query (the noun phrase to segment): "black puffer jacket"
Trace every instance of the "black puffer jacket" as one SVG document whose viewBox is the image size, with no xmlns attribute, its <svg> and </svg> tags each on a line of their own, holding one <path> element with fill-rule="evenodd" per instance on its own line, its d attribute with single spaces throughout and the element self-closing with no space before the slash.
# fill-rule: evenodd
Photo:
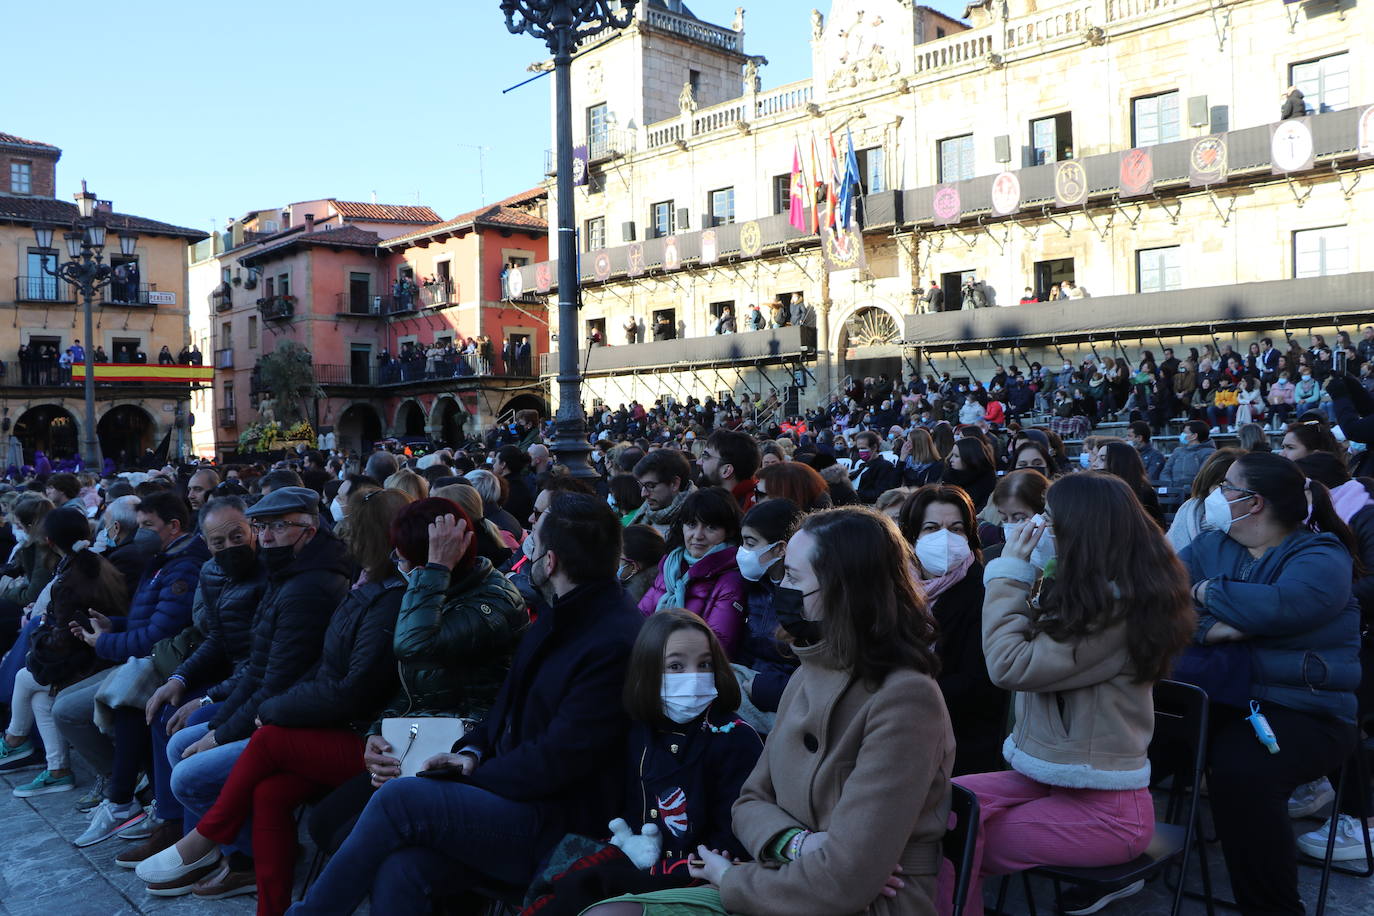
<svg viewBox="0 0 1374 916">
<path fill-rule="evenodd" d="M 283 692 L 302 677 L 318 660 L 329 618 L 347 592 L 353 567 L 342 541 L 321 529 L 286 568 L 268 574 L 268 584 L 252 626 L 252 643 L 248 661 L 236 678 L 232 691 L 208 724 L 220 745 L 250 736 L 255 720 L 262 702 Z"/>
<path fill-rule="evenodd" d="M 281 694 L 260 704 L 258 715 L 263 723 L 295 728 L 347 728 L 361 732 L 366 730 L 385 700 L 395 691 L 397 678 L 392 645 L 397 617 L 406 588 L 406 581 L 395 573 L 382 583 L 369 583 L 353 589 L 346 595 L 330 619 L 320 660 L 309 674 Z"/>
<path fill-rule="evenodd" d="M 446 568 L 432 563 L 414 570 L 395 624 L 394 650 L 401 687 L 382 713 L 382 717 L 424 714 L 483 719 L 492 705 L 509 669 L 511 657 L 529 620 L 524 601 L 516 587 L 493 568 L 489 560 L 479 557 L 470 572 L 456 576 Z M 380 721 L 373 724 L 372 733 L 380 733 Z"/>
<path fill-rule="evenodd" d="M 253 616 L 267 586 L 266 572 L 260 565 L 251 577 L 243 580 L 232 579 L 213 558 L 201 567 L 192 610 L 192 622 L 207 637 L 173 673 L 183 678 L 191 689 L 209 687 L 212 698 L 222 700 L 229 694 L 226 688 L 221 695 L 217 688 L 238 669 L 248 656 Z"/>
</svg>

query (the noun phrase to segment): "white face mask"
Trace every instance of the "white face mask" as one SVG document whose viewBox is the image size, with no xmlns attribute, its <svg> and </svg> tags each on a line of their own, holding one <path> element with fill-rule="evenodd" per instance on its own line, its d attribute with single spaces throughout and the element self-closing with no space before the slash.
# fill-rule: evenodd
<svg viewBox="0 0 1374 916">
<path fill-rule="evenodd" d="M 971 552 L 966 537 L 944 528 L 919 536 L 915 546 L 916 556 L 923 570 L 930 576 L 940 576 L 961 565 Z"/>
<path fill-rule="evenodd" d="M 1046 527 L 1041 535 L 1040 539 L 1032 550 L 1029 562 L 1043 571 L 1057 556 L 1057 550 L 1054 532 L 1052 528 Z M 1029 524 L 1042 524 L 1046 521 L 1042 515 L 1037 514 L 1030 520 Z"/>
<path fill-rule="evenodd" d="M 742 547 L 737 550 L 736 561 L 742 576 L 752 582 L 760 581 L 774 561 L 764 562 L 761 557 L 777 546 L 778 541 L 751 551 Z"/>
<path fill-rule="evenodd" d="M 28 537 L 27 533 L 21 525 L 14 521 L 11 525 L 12 534 L 15 538 L 17 543 L 21 545 L 27 541 Z"/>
<path fill-rule="evenodd" d="M 341 520 L 346 517 L 346 505 L 343 500 L 336 496 L 330 504 L 331 514 L 336 521 Z"/>
<path fill-rule="evenodd" d="M 521 548 L 523 556 L 531 562 L 535 560 L 537 556 L 535 552 L 532 536 L 527 536 L 522 543 Z"/>
<path fill-rule="evenodd" d="M 102 527 L 97 534 L 92 550 L 97 553 L 102 553 L 116 546 L 109 533 L 108 528 Z"/>
<path fill-rule="evenodd" d="M 714 673 L 664 673 L 661 691 L 661 700 L 665 716 L 677 724 L 685 724 L 692 721 L 705 712 L 717 695 Z"/>
<path fill-rule="evenodd" d="M 1231 514 L 1230 506 L 1232 502 L 1237 502 L 1251 497 L 1244 496 L 1234 500 L 1228 500 L 1221 488 L 1217 487 L 1204 499 L 1204 523 L 1208 526 L 1224 533 L 1228 533 L 1234 521 Z"/>
<path fill-rule="evenodd" d="M 1080 466 L 1084 469 L 1090 469 L 1091 460 L 1090 455 L 1086 452 L 1080 452 L 1079 459 Z"/>
</svg>

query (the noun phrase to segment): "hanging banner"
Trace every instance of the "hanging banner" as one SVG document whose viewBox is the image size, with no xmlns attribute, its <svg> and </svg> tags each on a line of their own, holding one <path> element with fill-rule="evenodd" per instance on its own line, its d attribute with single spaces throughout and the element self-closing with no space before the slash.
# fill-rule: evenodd
<svg viewBox="0 0 1374 916">
<path fill-rule="evenodd" d="M 717 233 L 713 228 L 701 232 L 700 243 L 700 264 L 705 265 L 715 264 L 719 255 L 719 247 Z"/>
<path fill-rule="evenodd" d="M 518 299 L 524 294 L 524 279 L 520 266 L 512 266 L 508 268 L 506 275 L 506 299 Z"/>
<path fill-rule="evenodd" d="M 572 155 L 572 177 L 574 186 L 579 187 L 587 184 L 589 165 L 589 152 L 586 144 L 573 147 Z"/>
<path fill-rule="evenodd" d="M 535 265 L 535 291 L 542 294 L 548 293 L 552 287 L 552 271 L 550 262 L 542 262 Z"/>
<path fill-rule="evenodd" d="M 994 179 L 991 189 L 991 202 L 994 215 L 1005 216 L 1015 214 L 1020 208 L 1022 192 L 1019 179 L 1014 172 L 1004 171 Z"/>
<path fill-rule="evenodd" d="M 1222 183 L 1226 180 L 1228 163 L 1228 149 L 1225 135 L 1215 135 L 1200 138 L 1193 143 L 1189 157 L 1189 186 L 1197 187 Z"/>
<path fill-rule="evenodd" d="M 627 249 L 627 277 L 638 277 L 646 273 L 646 264 L 643 244 L 636 242 L 629 245 Z"/>
<path fill-rule="evenodd" d="M 1055 172 L 1055 194 L 1056 204 L 1061 207 L 1077 206 L 1085 201 L 1088 193 L 1088 183 L 1085 169 L 1080 162 L 1072 160 L 1059 163 Z"/>
<path fill-rule="evenodd" d="M 1273 174 L 1283 174 L 1311 169 L 1314 163 L 1314 143 L 1308 118 L 1303 117 L 1281 121 L 1274 125 L 1271 138 L 1271 167 Z"/>
<path fill-rule="evenodd" d="M 827 270 L 833 272 L 866 267 L 866 262 L 863 238 L 860 232 L 856 229 L 833 230 L 828 227 L 822 227 L 821 234 L 824 262 Z"/>
<path fill-rule="evenodd" d="M 180 365 L 99 363 L 94 365 L 94 377 L 97 382 L 126 382 L 207 384 L 213 382 L 215 367 Z M 83 363 L 72 364 L 71 375 L 72 380 L 84 380 L 87 366 Z"/>
<path fill-rule="evenodd" d="M 603 282 L 607 281 L 611 274 L 611 260 L 608 252 L 603 250 L 597 252 L 593 259 L 593 274 L 596 280 Z"/>
<path fill-rule="evenodd" d="M 949 224 L 958 222 L 961 214 L 961 199 L 957 185 L 952 185 L 937 186 L 932 201 L 932 213 L 936 224 Z"/>
<path fill-rule="evenodd" d="M 678 270 L 681 266 L 681 258 L 678 240 L 676 236 L 669 236 L 664 240 L 663 257 L 662 264 L 664 269 L 668 271 Z"/>
<path fill-rule="evenodd" d="M 1135 148 L 1121 152 L 1119 164 L 1119 196 L 1124 198 L 1150 195 L 1153 190 L 1153 161 L 1150 153 L 1147 149 Z"/>
<path fill-rule="evenodd" d="M 1374 106 L 1370 106 L 1361 114 L 1358 124 L 1358 141 L 1357 146 L 1358 158 L 1362 160 L 1374 159 Z"/>
</svg>

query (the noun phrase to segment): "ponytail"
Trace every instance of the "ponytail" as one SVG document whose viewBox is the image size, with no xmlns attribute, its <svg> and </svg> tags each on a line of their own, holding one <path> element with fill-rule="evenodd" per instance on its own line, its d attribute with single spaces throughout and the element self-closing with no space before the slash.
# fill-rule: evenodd
<svg viewBox="0 0 1374 916">
<path fill-rule="evenodd" d="M 1352 529 L 1337 514 L 1330 497 L 1330 492 L 1325 485 L 1317 481 L 1308 479 L 1307 483 L 1311 501 L 1311 512 L 1306 526 L 1313 531 L 1331 533 L 1340 540 L 1352 557 L 1354 579 L 1361 579 L 1365 574 L 1358 541 Z"/>
</svg>

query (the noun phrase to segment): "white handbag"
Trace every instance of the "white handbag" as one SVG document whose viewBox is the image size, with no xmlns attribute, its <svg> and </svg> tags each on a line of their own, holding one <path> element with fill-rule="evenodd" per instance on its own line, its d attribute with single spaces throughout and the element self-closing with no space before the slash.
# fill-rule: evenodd
<svg viewBox="0 0 1374 916">
<path fill-rule="evenodd" d="M 456 743 L 465 735 L 472 725 L 472 720 L 450 717 L 429 717 L 422 716 L 386 718 L 382 720 L 382 737 L 391 747 L 390 755 L 400 760 L 401 776 L 413 776 L 424 767 L 425 762 L 436 755 L 451 753 Z"/>
</svg>

